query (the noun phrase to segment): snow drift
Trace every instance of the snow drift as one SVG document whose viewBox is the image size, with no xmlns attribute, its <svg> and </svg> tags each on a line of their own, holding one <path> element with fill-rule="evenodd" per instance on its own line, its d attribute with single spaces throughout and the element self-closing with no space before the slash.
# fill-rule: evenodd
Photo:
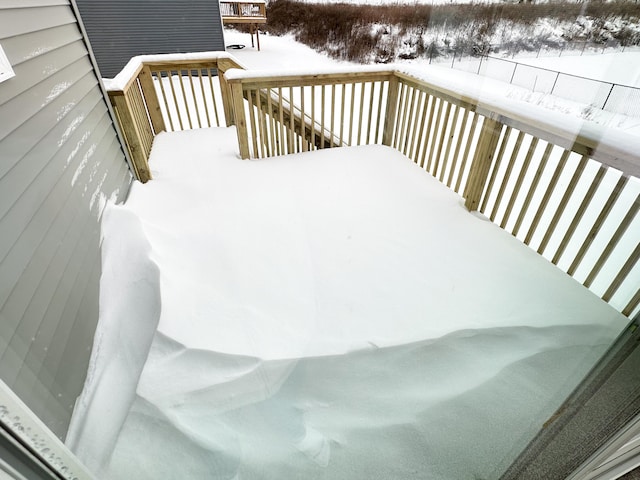
<svg viewBox="0 0 640 480">
<path fill-rule="evenodd" d="M 90 465 L 104 465 L 104 478 L 329 479 L 470 479 L 496 476 L 528 442 L 626 324 L 626 319 L 583 287 L 483 217 L 466 212 L 459 197 L 393 149 L 377 146 L 346 148 L 260 160 L 241 161 L 236 154 L 234 129 L 213 129 L 158 135 L 150 158 L 155 181 L 135 188 L 123 209 L 139 219 L 142 229 L 124 229 L 134 246 L 147 238 L 152 250 L 147 258 L 159 267 L 161 299 L 112 294 L 119 275 L 103 275 L 103 310 L 137 311 L 142 320 L 161 314 L 141 376 L 123 377 L 122 389 L 93 389 L 94 409 L 80 401 L 72 429 L 113 436 L 113 422 L 100 408 L 99 395 L 129 408 L 113 450 L 85 447 L 92 438 L 71 433 L 77 453 Z M 100 342 L 122 342 L 119 327 L 101 319 Z M 134 253 L 124 250 L 110 258 L 109 269 L 130 269 Z M 118 348 L 93 350 L 96 364 L 118 357 Z M 124 234 L 115 222 L 105 222 L 105 243 Z M 152 321 L 143 320 L 145 333 L 140 352 L 146 355 Z M 143 264 L 140 275 L 154 274 Z"/>
</svg>

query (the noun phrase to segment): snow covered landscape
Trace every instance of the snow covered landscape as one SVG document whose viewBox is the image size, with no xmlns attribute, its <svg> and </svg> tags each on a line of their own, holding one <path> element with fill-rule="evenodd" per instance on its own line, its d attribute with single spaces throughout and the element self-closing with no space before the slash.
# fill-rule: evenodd
<svg viewBox="0 0 640 480">
<path fill-rule="evenodd" d="M 85 389 L 77 405 L 66 442 L 100 478 L 325 479 L 399 479 L 470 480 L 496 478 L 544 424 L 629 320 L 479 213 L 468 213 L 459 197 L 398 152 L 383 146 L 350 147 L 257 160 L 240 161 L 235 127 L 162 133 L 155 138 L 150 164 L 154 180 L 145 185 L 135 183 L 125 205 L 109 205 L 104 215 L 100 321 Z M 477 85 L 478 96 L 503 96 L 640 135 L 640 118 L 599 111 L 581 103 L 424 61 L 412 60 L 409 66 Z M 287 70 L 343 65 L 294 41 L 292 37 L 262 36 L 260 52 L 249 47 L 232 52 L 248 69 Z M 594 71 L 604 81 L 640 85 L 640 71 L 623 67 L 640 63 L 640 52 L 627 52 L 577 60 L 542 58 L 525 61 L 546 68 Z M 248 34 L 226 31 L 226 44 L 249 44 Z"/>
<path fill-rule="evenodd" d="M 479 95 L 500 95 L 512 99 L 522 101 L 636 135 L 640 135 L 640 110 L 636 116 L 624 115 L 602 110 L 588 105 L 593 95 L 600 95 L 599 89 L 592 93 L 593 87 L 587 84 L 586 91 L 581 94 L 586 101 L 577 101 L 515 85 L 508 82 L 511 75 L 512 66 L 508 66 L 508 71 L 492 76 L 476 75 L 479 60 L 465 59 L 454 64 L 455 69 L 451 69 L 451 62 L 430 63 L 428 59 L 406 60 L 399 65 L 406 65 L 443 75 L 452 75 L 457 81 L 468 82 L 474 85 Z M 295 41 L 294 37 L 262 36 L 262 51 L 250 48 L 250 35 L 228 29 L 225 35 L 227 45 L 249 45 L 241 50 L 228 50 L 249 68 L 257 70 L 268 70 L 278 64 L 278 69 L 300 69 L 355 65 L 351 62 L 335 60 Z M 578 54 L 574 56 L 530 58 L 526 56 L 515 58 L 516 62 L 577 75 L 581 75 L 598 80 L 640 88 L 640 67 L 629 68 L 629 65 L 640 65 L 640 51 L 632 51 L 583 56 Z M 582 86 L 574 80 L 574 93 Z M 571 90 L 572 85 L 570 80 L 566 87 Z M 636 103 L 640 105 L 640 97 Z"/>
</svg>

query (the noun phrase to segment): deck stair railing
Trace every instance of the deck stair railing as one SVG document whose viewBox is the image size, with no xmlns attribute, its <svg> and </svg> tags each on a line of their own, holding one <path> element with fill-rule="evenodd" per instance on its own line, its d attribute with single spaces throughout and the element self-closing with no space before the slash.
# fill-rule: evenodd
<svg viewBox="0 0 640 480">
<path fill-rule="evenodd" d="M 339 146 L 378 144 L 395 148 L 461 196 L 468 210 L 481 212 L 489 220 L 527 245 L 628 316 L 637 312 L 640 305 L 640 215 L 640 158 L 628 137 L 621 134 L 602 140 L 599 130 L 571 129 L 558 124 L 558 117 L 543 117 L 535 107 L 509 104 L 500 100 L 482 101 L 441 84 L 388 68 L 292 75 L 284 73 L 261 73 L 225 68 L 226 73 L 219 78 L 227 124 L 235 124 L 241 158 L 261 158 Z M 167 115 L 179 110 L 184 122 L 173 129 L 198 128 L 193 121 L 185 127 L 184 115 L 203 116 L 193 100 L 171 109 L 172 102 L 180 103 L 185 95 L 175 88 L 166 92 L 166 101 L 158 101 L 166 127 Z M 193 82 L 194 76 L 183 73 L 183 83 Z M 148 85 L 144 80 L 138 84 L 143 91 Z"/>
</svg>

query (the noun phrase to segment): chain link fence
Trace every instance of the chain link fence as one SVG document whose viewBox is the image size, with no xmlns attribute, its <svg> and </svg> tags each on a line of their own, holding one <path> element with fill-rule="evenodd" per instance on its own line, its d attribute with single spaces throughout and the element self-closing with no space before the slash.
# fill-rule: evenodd
<svg viewBox="0 0 640 480">
<path fill-rule="evenodd" d="M 636 117 L 640 117 L 640 87 L 636 87 L 607 82 L 533 66 L 511 60 L 489 56 L 483 56 L 478 58 L 455 62 L 455 57 L 450 66 L 457 69 L 474 73 L 528 89 L 534 92 L 550 94 L 566 99 L 590 105 L 596 108 L 618 114 Z"/>
</svg>

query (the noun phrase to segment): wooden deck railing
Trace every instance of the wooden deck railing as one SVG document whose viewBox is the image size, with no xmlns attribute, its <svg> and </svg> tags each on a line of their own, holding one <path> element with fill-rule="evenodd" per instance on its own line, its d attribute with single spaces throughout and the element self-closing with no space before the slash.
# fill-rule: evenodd
<svg viewBox="0 0 640 480">
<path fill-rule="evenodd" d="M 107 90 L 117 118 L 128 147 L 136 178 L 144 183 L 151 178 L 148 161 L 153 139 L 159 132 L 228 125 L 234 124 L 229 88 L 223 75 L 226 70 L 242 68 L 230 55 L 217 54 L 198 55 L 191 58 L 175 55 L 136 57 L 117 78 L 107 83 Z"/>
<path fill-rule="evenodd" d="M 383 144 L 397 149 L 463 197 L 467 209 L 480 211 L 494 222 L 628 315 L 635 311 L 640 303 L 640 271 L 637 267 L 640 250 L 640 223 L 637 214 L 640 204 L 640 155 L 628 146 L 602 143 L 597 133 L 567 131 L 550 120 L 494 105 L 480 104 L 476 99 L 397 71 L 382 70 L 304 75 L 254 75 L 250 72 L 229 71 L 226 75 L 232 92 L 240 152 L 243 158 L 257 158 L 346 145 Z"/>
<path fill-rule="evenodd" d="M 381 144 L 395 148 L 460 195 L 469 210 L 476 210 L 546 258 L 628 316 L 637 311 L 640 304 L 640 215 L 640 157 L 626 137 L 602 141 L 600 132 L 559 127 L 558 117 L 541 117 L 536 107 L 510 107 L 502 100 L 481 102 L 465 93 L 388 68 L 306 75 L 258 74 L 233 68 L 233 59 L 216 59 L 216 67 L 222 72 L 219 102 L 227 125 L 236 124 L 241 158 L 260 158 L 348 145 Z M 198 101 L 210 95 L 200 93 L 198 85 L 208 85 L 208 76 L 194 73 L 207 67 L 201 63 L 174 63 L 166 61 L 144 64 L 136 74 L 130 99 L 122 103 L 118 115 L 126 137 L 138 138 L 121 119 L 128 118 L 137 126 L 133 131 L 151 130 L 142 137 L 147 155 L 154 132 L 211 126 L 212 105 L 206 108 Z M 129 106 L 139 110 L 122 113 Z"/>
<path fill-rule="evenodd" d="M 266 6 L 264 1 L 255 0 L 253 1 L 221 1 L 220 6 L 221 16 L 224 23 L 254 23 L 252 24 L 266 23 L 267 19 L 266 14 Z"/>
</svg>

